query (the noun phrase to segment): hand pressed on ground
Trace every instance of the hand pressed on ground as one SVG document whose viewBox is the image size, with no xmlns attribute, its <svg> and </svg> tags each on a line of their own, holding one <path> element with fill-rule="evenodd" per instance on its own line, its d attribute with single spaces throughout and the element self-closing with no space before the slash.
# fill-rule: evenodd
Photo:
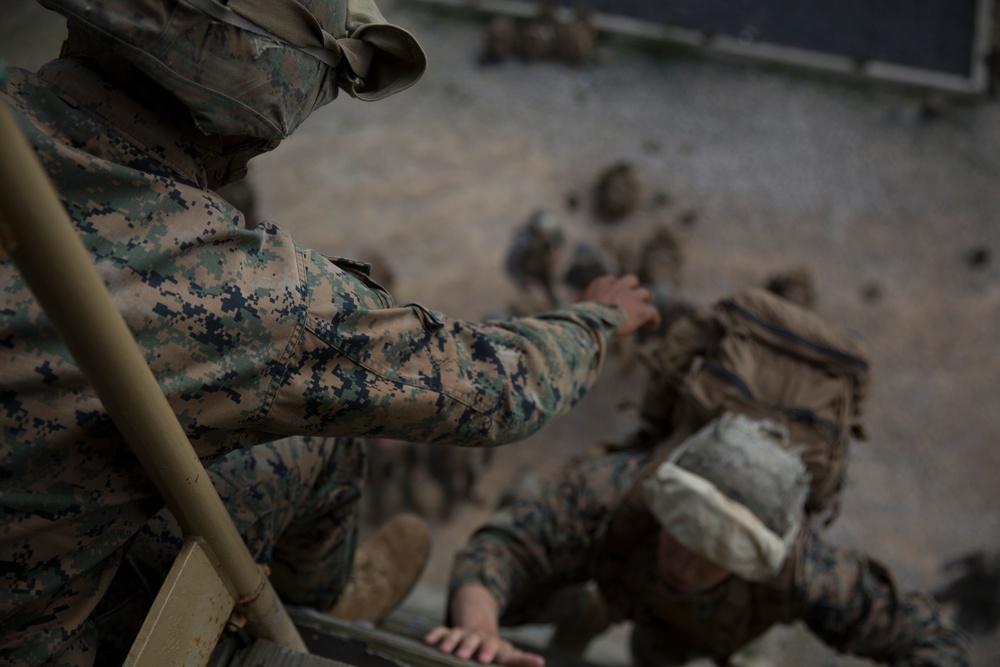
<svg viewBox="0 0 1000 667">
<path fill-rule="evenodd" d="M 539 655 L 520 650 L 509 641 L 501 637 L 499 631 L 499 605 L 488 589 L 479 584 L 465 584 L 455 591 L 450 599 L 450 609 L 453 626 L 437 626 L 425 635 L 424 642 L 439 649 L 443 653 L 467 660 L 475 660 L 482 664 L 494 664 L 509 667 L 544 667 L 545 659 Z"/>
</svg>

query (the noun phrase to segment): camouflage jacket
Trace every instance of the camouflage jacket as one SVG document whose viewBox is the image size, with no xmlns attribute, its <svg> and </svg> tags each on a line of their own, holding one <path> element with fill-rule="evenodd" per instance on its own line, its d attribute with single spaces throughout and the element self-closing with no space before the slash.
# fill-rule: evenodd
<svg viewBox="0 0 1000 667">
<path fill-rule="evenodd" d="M 268 223 L 246 230 L 239 212 L 209 190 L 199 154 L 166 119 L 159 117 L 76 60 L 60 60 L 41 68 L 37 75 L 11 69 L 0 90 L 52 178 L 68 212 L 200 458 L 208 465 L 225 452 L 293 434 L 386 437 L 410 441 L 492 445 L 522 439 L 578 401 L 597 378 L 609 338 L 624 315 L 616 308 L 589 302 L 531 318 L 491 323 L 460 322 L 416 304 L 396 306 L 389 295 L 354 264 L 298 247 L 282 229 Z M 0 263 L 0 601 L 0 664 L 32 664 L 64 651 L 64 663 L 90 662 L 94 646 L 87 619 L 120 562 L 125 545 L 163 503 L 8 258 Z"/>
<path fill-rule="evenodd" d="M 621 573 L 628 599 L 610 607 L 612 618 L 628 619 L 651 630 L 647 635 L 656 638 L 655 650 L 680 663 L 699 657 L 725 658 L 775 624 L 803 621 L 817 637 L 837 650 L 871 658 L 888 664 L 918 666 L 969 666 L 969 646 L 963 634 L 945 625 L 933 600 L 920 594 L 900 595 L 886 569 L 869 557 L 827 544 L 813 529 L 806 527 L 791 558 L 775 580 L 758 585 L 732 577 L 709 592 L 685 595 L 673 592 L 659 579 L 655 565 L 655 528 L 642 543 L 624 549 L 649 556 L 629 561 L 629 571 Z M 485 585 L 494 594 L 507 618 L 531 618 L 531 610 L 565 586 L 603 578 L 610 520 L 648 459 L 648 453 L 620 453 L 584 461 L 538 491 L 520 496 L 499 510 L 457 555 L 452 572 L 451 591 L 470 581 Z"/>
</svg>

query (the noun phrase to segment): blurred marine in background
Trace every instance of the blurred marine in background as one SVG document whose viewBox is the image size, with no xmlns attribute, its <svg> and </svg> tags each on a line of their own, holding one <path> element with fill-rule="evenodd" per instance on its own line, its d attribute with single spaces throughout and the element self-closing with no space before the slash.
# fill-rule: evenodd
<svg viewBox="0 0 1000 667">
<path fill-rule="evenodd" d="M 450 587 L 448 625 L 432 629 L 425 641 L 459 657 L 514 667 L 543 667 L 544 657 L 518 648 L 500 635 L 500 624 L 551 623 L 557 627 L 548 648 L 564 654 L 581 656 L 591 639 L 615 622 L 633 621 L 630 649 L 634 665 L 641 667 L 665 667 L 707 657 L 723 667 L 745 646 L 777 624 L 804 623 L 813 634 L 836 650 L 870 658 L 881 664 L 916 667 L 969 667 L 971 658 L 968 640 L 945 620 L 929 595 L 899 592 L 890 571 L 873 557 L 829 544 L 814 524 L 802 519 L 810 478 L 798 457 L 777 444 L 775 424 L 728 412 L 689 438 L 665 459 L 641 450 L 607 454 L 570 467 L 562 477 L 501 507 L 456 556 Z"/>
</svg>

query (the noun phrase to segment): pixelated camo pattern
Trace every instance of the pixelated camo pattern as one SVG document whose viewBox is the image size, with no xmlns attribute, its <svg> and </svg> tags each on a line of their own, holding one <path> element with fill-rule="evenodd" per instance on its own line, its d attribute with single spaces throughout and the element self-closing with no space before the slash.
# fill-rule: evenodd
<svg viewBox="0 0 1000 667">
<path fill-rule="evenodd" d="M 597 377 L 608 338 L 622 317 L 618 309 L 585 303 L 536 318 L 488 325 L 457 321 L 417 305 L 395 306 L 387 293 L 366 277 L 295 245 L 285 232 L 270 223 L 246 230 L 239 212 L 202 187 L 206 174 L 193 149 L 170 127 L 76 61 L 56 61 L 33 75 L 14 69 L 3 86 L 3 96 L 37 150 L 83 240 L 201 460 L 209 465 L 230 451 L 292 435 L 380 436 L 418 442 L 489 445 L 521 439 L 577 402 Z M 121 560 L 124 548 L 163 504 L 8 259 L 0 263 L 0 481 L 0 664 L 35 664 L 64 650 L 67 664 L 90 664 L 94 642 L 84 624 Z"/>
<path fill-rule="evenodd" d="M 610 516 L 644 466 L 648 453 L 620 453 L 582 463 L 533 494 L 527 494 L 496 512 L 455 557 L 450 590 L 472 581 L 489 587 L 507 616 L 524 623 L 532 611 L 541 616 L 549 592 L 593 578 Z M 887 570 L 878 562 L 856 552 L 831 546 L 810 528 L 804 528 L 796 548 L 796 572 L 792 589 L 782 594 L 790 600 L 794 618 L 803 621 L 817 637 L 835 649 L 894 665 L 970 667 L 970 646 L 966 636 L 946 623 L 934 601 L 922 594 L 900 594 Z M 777 622 L 785 605 L 744 607 L 734 610 L 721 601 L 754 599 L 754 591 L 766 586 L 731 578 L 714 591 L 692 595 L 671 594 L 663 607 L 678 616 L 651 621 L 647 637 L 669 638 L 669 646 L 652 647 L 661 656 L 711 657 L 725 643 L 734 652 Z M 719 636 L 712 630 L 748 613 L 770 614 L 774 617 L 745 619 L 736 624 L 754 633 Z M 649 570 L 626 578 L 643 589 L 632 592 L 637 599 L 648 593 L 650 583 L 659 581 L 652 562 Z M 686 623 L 697 630 L 687 633 L 670 632 Z"/>
</svg>

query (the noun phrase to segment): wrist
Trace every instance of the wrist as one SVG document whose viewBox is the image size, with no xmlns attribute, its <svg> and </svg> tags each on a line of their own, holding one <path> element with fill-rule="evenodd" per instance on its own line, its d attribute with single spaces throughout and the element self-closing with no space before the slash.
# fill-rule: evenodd
<svg viewBox="0 0 1000 667">
<path fill-rule="evenodd" d="M 499 604 L 490 591 L 483 585 L 479 583 L 466 583 L 454 590 L 449 604 L 450 620 L 450 625 L 490 635 L 499 635 Z"/>
</svg>

